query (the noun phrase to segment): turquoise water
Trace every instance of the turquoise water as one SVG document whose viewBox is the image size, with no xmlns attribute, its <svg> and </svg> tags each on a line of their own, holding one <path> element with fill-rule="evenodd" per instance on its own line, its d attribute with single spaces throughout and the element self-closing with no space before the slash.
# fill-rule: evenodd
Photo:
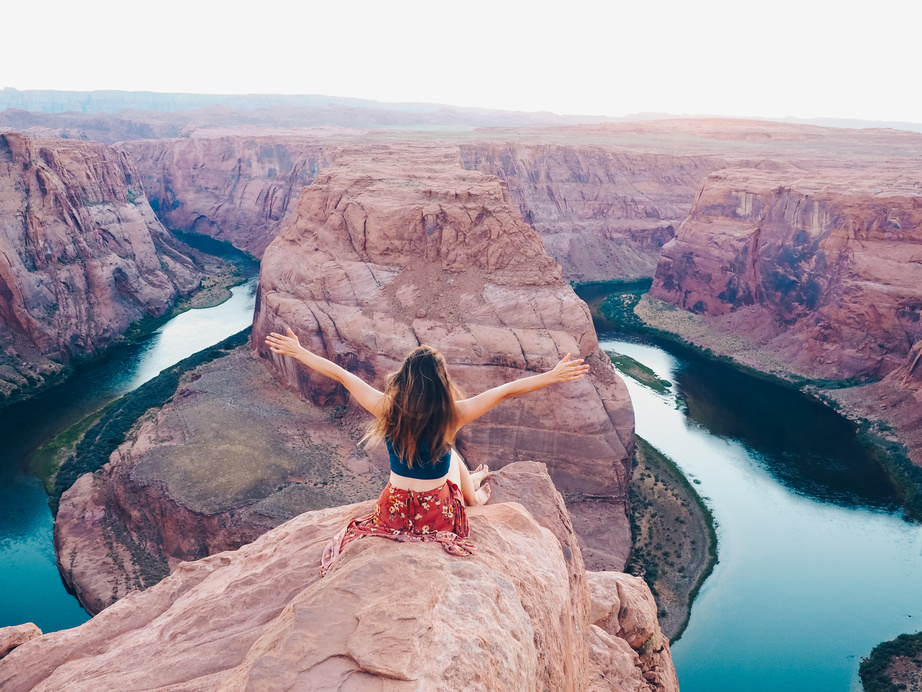
<svg viewBox="0 0 922 692">
<path fill-rule="evenodd" d="M 255 300 L 256 278 L 252 277 L 247 283 L 231 289 L 232 297 L 219 306 L 187 311 L 173 318 L 141 343 L 112 349 L 103 359 L 79 368 L 68 382 L 26 402 L 3 409 L 0 413 L 0 437 L 4 442 L 0 452 L 0 627 L 33 621 L 44 632 L 74 627 L 90 618 L 66 587 L 57 569 L 52 541 L 53 520 L 42 484 L 27 470 L 31 454 L 48 440 L 112 400 L 151 379 L 163 369 L 246 328 L 251 323 Z M 255 274 L 255 264 L 248 273 Z"/>
<path fill-rule="evenodd" d="M 680 466 L 712 509 L 718 525 L 719 562 L 694 603 L 688 627 L 672 649 L 682 692 L 842 692 L 861 689 L 857 674 L 859 661 L 879 642 L 922 629 L 922 526 L 904 519 L 893 487 L 871 454 L 859 444 L 849 423 L 827 408 L 790 389 L 743 374 L 726 365 L 710 362 L 684 349 L 601 337 L 602 348 L 633 357 L 673 384 L 672 393 L 663 396 L 625 376 L 635 409 L 637 432 Z"/>
</svg>

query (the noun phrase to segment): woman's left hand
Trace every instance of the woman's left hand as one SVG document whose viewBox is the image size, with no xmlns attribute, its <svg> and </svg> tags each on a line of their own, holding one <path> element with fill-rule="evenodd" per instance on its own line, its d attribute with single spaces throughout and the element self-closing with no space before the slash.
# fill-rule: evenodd
<svg viewBox="0 0 922 692">
<path fill-rule="evenodd" d="M 589 365 L 585 364 L 583 359 L 571 360 L 569 352 L 549 373 L 554 383 L 568 382 L 581 379 L 589 370 Z"/>
<path fill-rule="evenodd" d="M 273 353 L 297 358 L 304 350 L 300 344 L 298 338 L 290 328 L 286 328 L 287 337 L 274 332 L 266 337 L 265 342 Z"/>
</svg>

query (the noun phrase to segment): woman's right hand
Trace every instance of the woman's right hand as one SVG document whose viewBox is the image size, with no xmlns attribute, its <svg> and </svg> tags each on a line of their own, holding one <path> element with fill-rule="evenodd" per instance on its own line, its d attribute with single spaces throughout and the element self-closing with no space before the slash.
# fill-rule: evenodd
<svg viewBox="0 0 922 692">
<path fill-rule="evenodd" d="M 290 328 L 286 328 L 287 337 L 274 332 L 271 333 L 266 337 L 265 342 L 273 353 L 297 358 L 304 350 L 301 346 L 297 337 Z"/>
<path fill-rule="evenodd" d="M 585 364 L 583 359 L 571 360 L 568 352 L 551 371 L 547 371 L 551 378 L 552 383 L 558 383 L 575 381 L 580 379 L 589 372 L 589 365 Z"/>
</svg>

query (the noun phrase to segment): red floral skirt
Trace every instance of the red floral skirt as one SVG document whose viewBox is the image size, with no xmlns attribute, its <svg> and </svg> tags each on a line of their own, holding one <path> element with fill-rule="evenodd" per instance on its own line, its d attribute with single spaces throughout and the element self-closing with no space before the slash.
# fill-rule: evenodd
<svg viewBox="0 0 922 692">
<path fill-rule="evenodd" d="M 464 500 L 459 488 L 447 479 L 443 485 L 430 491 L 418 492 L 396 488 L 388 484 L 382 493 L 372 514 L 352 521 L 332 539 L 325 549 L 321 563 L 321 577 L 325 574 L 339 555 L 352 541 L 369 536 L 377 536 L 401 542 L 438 542 L 450 554 L 464 556 L 474 553 L 474 547 L 467 539 L 469 532 Z"/>
</svg>

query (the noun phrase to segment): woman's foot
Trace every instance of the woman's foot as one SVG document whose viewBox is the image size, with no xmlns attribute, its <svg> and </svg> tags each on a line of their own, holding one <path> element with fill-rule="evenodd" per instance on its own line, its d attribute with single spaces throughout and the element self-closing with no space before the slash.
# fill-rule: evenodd
<svg viewBox="0 0 922 692">
<path fill-rule="evenodd" d="M 477 489 L 475 494 L 477 499 L 477 506 L 485 505 L 489 501 L 491 494 L 491 486 L 484 486 Z"/>
<path fill-rule="evenodd" d="M 469 474 L 471 479 L 475 486 L 475 487 L 479 487 L 488 476 L 489 478 L 489 467 L 482 464 L 477 467 L 477 469 Z"/>
</svg>

